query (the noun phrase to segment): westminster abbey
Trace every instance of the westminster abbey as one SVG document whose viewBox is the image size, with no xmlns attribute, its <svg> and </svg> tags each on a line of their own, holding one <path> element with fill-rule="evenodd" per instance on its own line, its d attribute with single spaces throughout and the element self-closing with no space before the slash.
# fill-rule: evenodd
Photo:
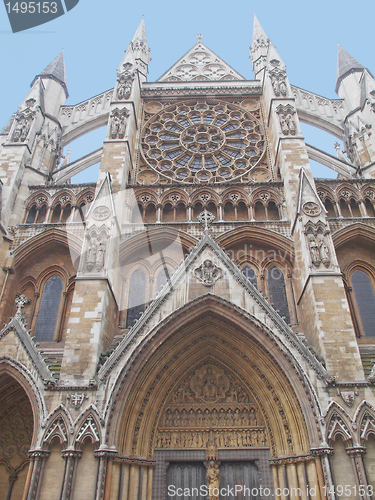
<svg viewBox="0 0 375 500">
<path fill-rule="evenodd" d="M 247 80 L 207 47 L 198 35 L 196 44 L 156 81 L 146 81 L 150 56 L 143 19 L 114 75 L 113 88 L 74 105 L 67 105 L 68 91 L 63 52 L 35 77 L 28 94 L 0 133 L 1 218 L 0 223 L 0 498 L 6 500 L 132 500 L 205 499 L 294 500 L 375 499 L 375 101 L 375 81 L 371 72 L 339 46 L 336 85 L 337 99 L 329 99 L 289 83 L 285 64 L 255 17 L 250 53 L 255 79 Z M 106 125 L 104 144 L 78 160 L 70 161 L 67 146 L 82 135 Z M 300 121 L 317 127 L 339 139 L 336 156 L 305 143 Z M 74 184 L 73 176 L 100 162 L 97 183 Z M 336 179 L 313 179 L 309 159 L 336 171 Z M 214 486 L 206 496 L 203 487 Z"/>
</svg>

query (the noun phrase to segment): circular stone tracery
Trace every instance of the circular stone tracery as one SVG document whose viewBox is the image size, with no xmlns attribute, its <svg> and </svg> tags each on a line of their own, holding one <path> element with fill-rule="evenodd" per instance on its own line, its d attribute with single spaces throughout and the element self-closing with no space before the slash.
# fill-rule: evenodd
<svg viewBox="0 0 375 500">
<path fill-rule="evenodd" d="M 223 182 L 241 177 L 260 162 L 265 152 L 265 146 L 264 135 L 259 121 L 248 112 L 232 104 L 215 101 L 190 101 L 171 106 L 155 114 L 146 124 L 143 131 L 142 148 L 144 156 L 148 164 L 162 176 L 178 182 Z"/>
</svg>

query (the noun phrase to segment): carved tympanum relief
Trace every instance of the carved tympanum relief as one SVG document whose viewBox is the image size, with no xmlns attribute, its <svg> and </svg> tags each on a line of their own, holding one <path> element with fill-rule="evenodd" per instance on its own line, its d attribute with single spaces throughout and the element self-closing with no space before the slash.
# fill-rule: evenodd
<svg viewBox="0 0 375 500">
<path fill-rule="evenodd" d="M 210 458 L 215 458 L 215 449 L 225 447 L 262 447 L 267 446 L 267 438 L 265 426 L 259 410 L 246 389 L 236 380 L 234 376 L 223 369 L 211 363 L 205 363 L 184 379 L 167 403 L 160 421 L 157 438 L 156 446 L 163 448 L 210 448 Z"/>
</svg>

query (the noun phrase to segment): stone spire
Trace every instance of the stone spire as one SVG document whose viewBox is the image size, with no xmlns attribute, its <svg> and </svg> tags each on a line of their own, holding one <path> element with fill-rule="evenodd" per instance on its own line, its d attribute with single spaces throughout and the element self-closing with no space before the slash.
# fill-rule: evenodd
<svg viewBox="0 0 375 500">
<path fill-rule="evenodd" d="M 142 19 L 133 38 L 132 43 L 134 58 L 137 64 L 139 71 L 146 76 L 148 64 L 150 60 L 150 49 L 148 46 L 144 19 L 142 16 Z"/>
<path fill-rule="evenodd" d="M 67 99 L 69 96 L 67 86 L 64 55 L 64 50 L 62 50 L 60 54 L 39 74 L 35 77 L 31 85 L 32 86 L 38 77 L 45 78 L 49 78 L 53 79 L 57 81 L 61 84 L 64 89 Z"/>
<path fill-rule="evenodd" d="M 338 48 L 337 66 L 336 87 L 336 92 L 338 92 L 339 87 L 342 80 L 344 78 L 348 75 L 354 72 L 361 72 L 366 68 L 361 64 L 353 57 L 347 52 L 339 45 Z"/>
<path fill-rule="evenodd" d="M 255 14 L 254 13 L 253 30 L 252 44 L 257 41 L 263 40 L 267 41 L 268 39 L 260 23 Z"/>
</svg>

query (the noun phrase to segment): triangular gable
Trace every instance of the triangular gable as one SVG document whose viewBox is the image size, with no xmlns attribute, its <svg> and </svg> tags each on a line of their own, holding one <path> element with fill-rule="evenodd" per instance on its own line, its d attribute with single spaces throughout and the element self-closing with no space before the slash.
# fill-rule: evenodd
<svg viewBox="0 0 375 500">
<path fill-rule="evenodd" d="M 172 276 L 170 282 L 165 285 L 152 303 L 113 352 L 98 372 L 98 377 L 103 380 L 131 347 L 136 344 L 166 318 L 185 305 L 198 297 L 210 294 L 218 296 L 235 306 L 251 314 L 255 323 L 267 326 L 268 330 L 274 331 L 279 341 L 288 351 L 292 347 L 307 360 L 308 364 L 317 372 L 320 378 L 327 379 L 328 375 L 324 368 L 273 308 L 250 282 L 235 264 L 213 239 L 206 229 L 201 239 Z"/>
<path fill-rule="evenodd" d="M 303 167 L 300 171 L 299 190 L 297 212 L 297 216 L 301 214 L 303 211 L 307 211 L 306 204 L 313 204 L 318 205 L 323 213 L 327 212 L 325 207 L 315 189 L 310 181 L 307 176 Z"/>
<path fill-rule="evenodd" d="M 20 341 L 27 359 L 29 360 L 29 369 L 35 369 L 45 384 L 50 384 L 54 386 L 56 382 L 48 368 L 44 360 L 26 329 L 21 322 L 15 316 L 0 332 L 0 344 L 5 337 L 12 332 Z M 16 359 L 20 360 L 19 352 Z M 6 352 L 5 348 L 2 352 Z"/>
<path fill-rule="evenodd" d="M 236 71 L 200 41 L 197 42 L 191 49 L 157 80 L 158 82 L 179 81 L 198 81 L 239 80 L 245 80 L 245 78 Z"/>
</svg>

